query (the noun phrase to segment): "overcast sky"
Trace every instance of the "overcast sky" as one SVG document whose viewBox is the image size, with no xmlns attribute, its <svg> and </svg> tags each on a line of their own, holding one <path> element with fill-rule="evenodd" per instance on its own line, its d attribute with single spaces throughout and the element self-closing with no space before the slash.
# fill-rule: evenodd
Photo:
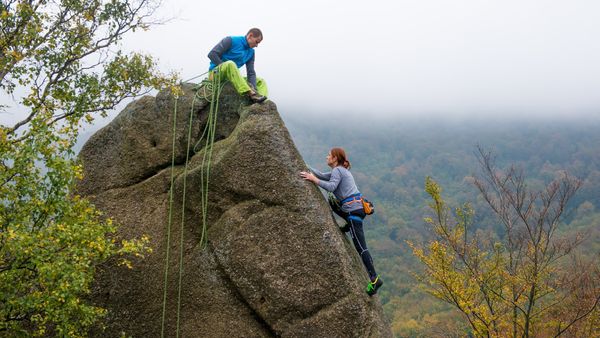
<svg viewBox="0 0 600 338">
<path fill-rule="evenodd" d="M 128 40 L 127 47 L 140 51 L 147 51 L 159 57 L 161 68 L 178 70 L 184 79 L 206 72 L 208 64 L 207 53 L 222 38 L 228 35 L 243 35 L 251 27 L 262 28 L 264 39 L 257 49 L 255 66 L 258 76 L 265 78 L 269 86 L 271 97 L 283 111 L 287 109 L 325 112 L 350 110 L 380 114 L 465 114 L 490 115 L 503 114 L 524 115 L 600 116 L 600 0 L 568 0 L 493 0 L 399 0 L 289 1 L 233 0 L 209 2 L 186 0 L 165 0 L 160 16 L 175 18 L 171 22 Z"/>
<path fill-rule="evenodd" d="M 600 1 L 596 0 L 388 0 L 346 0 L 342 1 L 308 0 L 297 1 L 235 0 L 215 1 L 165 0 L 158 16 L 173 19 L 168 23 L 134 35 L 123 43 L 126 49 L 147 52 L 158 57 L 163 71 L 176 70 L 184 80 L 205 72 L 209 61 L 206 55 L 219 40 L 228 35 L 244 35 L 251 26 L 261 28 L 265 38 L 257 49 L 255 66 L 258 76 L 267 79 L 271 98 L 276 102 L 282 114 L 320 114 L 332 112 L 403 116 L 438 114 L 452 116 L 496 116 L 509 114 L 515 116 L 558 116 L 582 119 L 600 117 Z"/>
</svg>

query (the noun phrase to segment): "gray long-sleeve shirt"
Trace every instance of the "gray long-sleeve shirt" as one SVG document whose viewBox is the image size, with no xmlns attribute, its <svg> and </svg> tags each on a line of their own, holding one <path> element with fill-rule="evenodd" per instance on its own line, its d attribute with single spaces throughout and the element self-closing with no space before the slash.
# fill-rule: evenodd
<svg viewBox="0 0 600 338">
<path fill-rule="evenodd" d="M 323 173 L 318 170 L 311 167 L 310 170 L 319 180 L 318 185 L 322 188 L 333 193 L 336 198 L 340 201 L 352 195 L 360 193 L 356 185 L 353 177 L 349 170 L 342 166 L 334 167 L 331 172 Z M 341 206 L 342 211 L 347 212 L 363 208 L 361 203 L 349 203 Z"/>
<path fill-rule="evenodd" d="M 225 61 L 222 60 L 222 55 L 229 50 L 232 46 L 232 38 L 229 36 L 220 41 L 217 45 L 216 44 L 210 52 L 209 51 L 208 58 L 217 66 Z M 246 62 L 245 67 L 246 65 L 247 80 L 252 86 L 256 90 L 256 73 L 254 68 L 255 56 L 253 55 L 251 59 Z"/>
</svg>

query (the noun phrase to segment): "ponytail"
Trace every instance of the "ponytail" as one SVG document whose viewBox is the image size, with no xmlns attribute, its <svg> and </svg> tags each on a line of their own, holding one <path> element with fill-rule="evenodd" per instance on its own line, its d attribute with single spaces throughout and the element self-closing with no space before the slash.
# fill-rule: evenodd
<svg viewBox="0 0 600 338">
<path fill-rule="evenodd" d="M 337 147 L 333 148 L 332 148 L 330 152 L 332 156 L 336 157 L 338 164 L 349 170 L 351 168 L 351 164 L 348 160 L 345 152 L 344 149 Z"/>
</svg>

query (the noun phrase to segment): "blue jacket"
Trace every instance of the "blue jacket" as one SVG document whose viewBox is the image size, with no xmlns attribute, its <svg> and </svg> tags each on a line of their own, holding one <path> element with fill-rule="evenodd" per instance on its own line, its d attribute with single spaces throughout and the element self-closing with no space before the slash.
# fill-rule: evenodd
<svg viewBox="0 0 600 338">
<path fill-rule="evenodd" d="M 244 64 L 246 66 L 248 82 L 256 89 L 256 73 L 254 69 L 254 58 L 255 56 L 254 49 L 249 47 L 245 36 L 236 36 L 234 37 L 226 37 L 221 41 L 209 52 L 208 56 L 211 61 L 209 69 L 210 71 L 220 64 L 226 61 L 233 61 L 240 69 Z"/>
<path fill-rule="evenodd" d="M 237 66 L 239 68 L 243 66 L 254 57 L 254 49 L 249 47 L 245 36 L 235 36 L 231 37 L 228 37 L 222 40 L 211 52 L 215 51 L 221 61 L 220 63 L 227 61 L 233 61 Z M 211 59 L 209 70 L 215 68 L 218 64 Z"/>
</svg>

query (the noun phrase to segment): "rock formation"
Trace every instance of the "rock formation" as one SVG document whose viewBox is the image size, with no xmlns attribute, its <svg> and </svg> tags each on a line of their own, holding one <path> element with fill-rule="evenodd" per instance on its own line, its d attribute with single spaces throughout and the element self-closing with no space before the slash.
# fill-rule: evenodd
<svg viewBox="0 0 600 338">
<path fill-rule="evenodd" d="M 155 97 L 144 97 L 130 104 L 107 126 L 91 137 L 80 153 L 85 177 L 78 187 L 80 193 L 89 197 L 102 212 L 120 225 L 119 236 L 126 238 L 140 237 L 145 234 L 151 238 L 152 253 L 134 261 L 132 270 L 109 261 L 99 269 L 92 296 L 93 301 L 109 310 L 106 332 L 97 335 L 119 336 L 122 331 L 133 337 L 159 337 L 161 333 L 167 240 L 169 245 L 164 336 L 174 337 L 178 320 L 182 337 L 391 337 L 391 331 L 384 318 L 378 296 L 370 297 L 364 291 L 368 279 L 359 258 L 350 242 L 339 229 L 324 198 L 315 186 L 300 179 L 298 173 L 306 167 L 272 101 L 252 105 L 227 85 L 220 97 L 216 134 L 210 169 L 207 221 L 208 227 L 208 244 L 204 248 L 199 243 L 202 229 L 201 182 L 203 150 L 191 151 L 187 173 L 185 168 L 188 128 L 191 116 L 192 147 L 197 141 L 205 128 L 209 104 L 203 97 L 195 97 L 191 85 L 185 85 L 183 96 L 177 100 L 177 116 L 174 124 L 174 98 L 170 92 L 161 92 Z M 175 154 L 173 208 L 169 202 L 173 148 Z M 179 319 L 177 315 L 178 285 L 181 289 Z M 185 206 L 182 200 L 184 177 L 186 181 Z M 172 219 L 170 233 L 168 227 L 170 209 Z M 173 128 L 176 136 L 173 147 Z"/>
</svg>

